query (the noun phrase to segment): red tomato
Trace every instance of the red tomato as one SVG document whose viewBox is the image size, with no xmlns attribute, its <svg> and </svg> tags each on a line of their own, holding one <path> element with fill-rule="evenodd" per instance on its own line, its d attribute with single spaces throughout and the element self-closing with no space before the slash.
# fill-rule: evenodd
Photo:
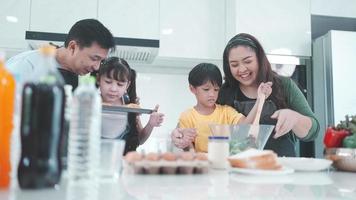
<svg viewBox="0 0 356 200">
<path fill-rule="evenodd" d="M 347 130 L 343 129 L 338 130 L 333 127 L 328 127 L 325 133 L 324 138 L 324 145 L 328 148 L 336 147 L 340 147 L 342 146 L 342 142 L 344 138 L 350 134 L 351 133 Z"/>
</svg>

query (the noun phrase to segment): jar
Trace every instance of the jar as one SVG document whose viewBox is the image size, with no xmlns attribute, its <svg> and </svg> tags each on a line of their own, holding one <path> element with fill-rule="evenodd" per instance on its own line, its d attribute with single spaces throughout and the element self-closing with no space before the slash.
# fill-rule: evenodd
<svg viewBox="0 0 356 200">
<path fill-rule="evenodd" d="M 217 169 L 226 169 L 228 165 L 228 163 L 227 159 L 229 155 L 229 137 L 225 136 L 209 136 L 208 139 L 209 139 L 208 146 L 208 158 L 211 164 L 211 167 Z"/>
</svg>

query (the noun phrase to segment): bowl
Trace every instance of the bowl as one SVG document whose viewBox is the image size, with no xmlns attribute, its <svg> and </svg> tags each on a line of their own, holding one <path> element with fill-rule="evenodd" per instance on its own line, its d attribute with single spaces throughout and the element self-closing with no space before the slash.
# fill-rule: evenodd
<svg viewBox="0 0 356 200">
<path fill-rule="evenodd" d="M 264 124 L 256 125 L 244 124 L 242 125 L 231 125 L 230 128 L 231 132 L 230 141 L 230 154 L 233 155 L 242 151 L 252 148 L 263 150 L 266 144 L 268 139 L 273 131 L 274 127 L 275 126 L 269 125 L 262 125 Z M 253 134 L 251 136 L 251 133 L 255 133 Z"/>
<path fill-rule="evenodd" d="M 345 171 L 356 172 L 356 149 L 350 148 L 326 148 L 324 154 L 325 154 L 325 158 L 329 159 L 333 161 L 333 165 L 336 169 Z"/>
<path fill-rule="evenodd" d="M 128 116 L 126 112 L 104 112 L 103 110 L 102 115 L 102 120 L 101 135 L 103 138 L 114 139 L 120 137 L 126 131 L 128 122 Z"/>
</svg>

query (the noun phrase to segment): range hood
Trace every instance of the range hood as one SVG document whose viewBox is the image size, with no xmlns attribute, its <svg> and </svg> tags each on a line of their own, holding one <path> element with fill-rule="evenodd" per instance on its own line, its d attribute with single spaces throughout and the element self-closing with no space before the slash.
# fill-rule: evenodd
<svg viewBox="0 0 356 200">
<path fill-rule="evenodd" d="M 129 62 L 148 64 L 152 63 L 158 54 L 159 46 L 159 40 L 151 39 L 132 38 L 120 37 L 114 37 L 116 47 L 116 51 L 112 52 L 111 56 L 115 56 L 123 58 Z M 45 44 L 52 44 L 60 46 L 63 46 L 67 34 L 59 33 L 55 33 L 32 31 L 26 31 L 25 38 L 29 45 L 31 49 L 36 49 Z"/>
</svg>

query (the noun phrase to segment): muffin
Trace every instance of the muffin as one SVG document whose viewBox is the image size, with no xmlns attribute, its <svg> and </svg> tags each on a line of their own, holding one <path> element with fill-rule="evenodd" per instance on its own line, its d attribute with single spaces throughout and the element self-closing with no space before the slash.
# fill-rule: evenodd
<svg viewBox="0 0 356 200">
<path fill-rule="evenodd" d="M 180 154 L 180 161 L 178 169 L 178 173 L 185 174 L 192 174 L 194 170 L 194 164 L 193 162 L 194 158 L 194 154 L 190 152 L 184 152 Z"/>
<path fill-rule="evenodd" d="M 145 160 L 147 161 L 145 166 L 144 167 L 145 172 L 148 174 L 158 174 L 160 170 L 159 162 L 160 158 L 159 154 L 150 152 L 152 153 L 145 154 Z"/>
<path fill-rule="evenodd" d="M 177 157 L 174 153 L 170 152 L 166 152 L 161 155 L 162 160 L 163 160 L 162 164 L 162 168 L 161 169 L 163 174 L 175 174 L 177 169 L 177 167 L 176 163 Z"/>
</svg>

